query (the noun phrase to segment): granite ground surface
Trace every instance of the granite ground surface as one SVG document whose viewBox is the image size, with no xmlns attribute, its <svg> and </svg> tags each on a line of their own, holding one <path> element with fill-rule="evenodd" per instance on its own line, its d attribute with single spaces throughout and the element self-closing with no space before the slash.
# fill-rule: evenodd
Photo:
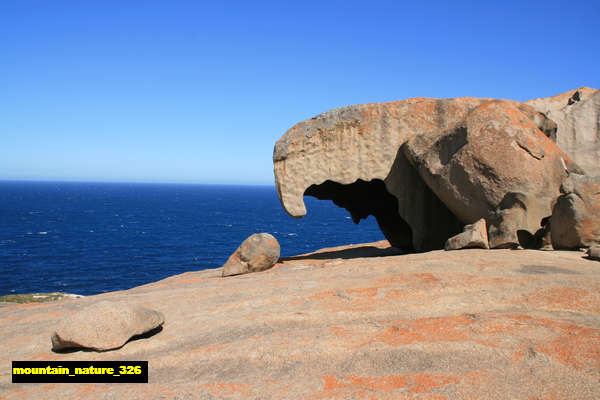
<svg viewBox="0 0 600 400">
<path fill-rule="evenodd" d="M 385 241 L 323 250 L 316 253 L 282 259 L 272 270 L 222 279 L 220 269 L 186 273 L 130 290 L 42 304 L 17 304 L 0 307 L 0 399 L 63 399 L 67 398 L 132 399 L 434 399 L 600 399 L 600 262 L 587 260 L 582 252 L 517 250 L 467 250 L 399 255 Z M 59 320 L 101 299 L 138 304 L 163 312 L 166 321 L 163 330 L 148 338 L 133 340 L 116 351 L 55 353 L 51 349 L 51 333 Z M 149 360 L 149 384 L 11 384 L 11 361 L 15 360 Z"/>
</svg>

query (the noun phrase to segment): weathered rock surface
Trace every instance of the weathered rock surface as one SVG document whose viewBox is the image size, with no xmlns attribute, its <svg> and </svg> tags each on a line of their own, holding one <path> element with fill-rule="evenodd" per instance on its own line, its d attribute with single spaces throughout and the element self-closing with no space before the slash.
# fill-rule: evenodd
<svg viewBox="0 0 600 400">
<path fill-rule="evenodd" d="M 595 260 L 600 261 L 600 246 L 596 245 L 591 247 L 587 250 L 587 254 L 589 258 Z"/>
<path fill-rule="evenodd" d="M 230 257 L 223 266 L 223 276 L 228 276 L 263 271 L 272 267 L 278 261 L 280 254 L 280 246 L 275 237 L 267 233 L 254 234 L 247 238 Z"/>
<path fill-rule="evenodd" d="M 542 113 L 557 124 L 557 129 L 554 139 L 558 145 L 562 149 L 589 175 L 598 175 L 600 171 L 599 165 L 600 155 L 600 90 L 584 87 L 550 97 L 531 100 L 525 103 Z"/>
<path fill-rule="evenodd" d="M 532 229 L 539 226 L 541 218 L 549 216 L 561 182 L 566 176 L 565 169 L 580 172 L 568 157 L 548 138 L 556 134 L 556 124 L 530 106 L 516 102 L 477 98 L 437 99 L 416 98 L 396 102 L 350 106 L 332 110 L 300 123 L 289 130 L 276 142 L 273 158 L 276 185 L 281 202 L 290 215 L 301 218 L 306 212 L 302 196 L 309 195 L 322 199 L 330 199 L 350 212 L 355 222 L 369 215 L 374 215 L 387 239 L 395 247 L 420 250 L 442 248 L 448 238 L 460 232 L 461 226 L 496 213 L 496 232 L 504 232 L 502 224 L 519 229 Z M 512 197 L 511 192 L 524 194 L 526 211 L 522 222 L 518 212 L 499 207 L 506 196 Z M 496 247 L 517 242 L 516 231 L 493 236 Z"/>
<path fill-rule="evenodd" d="M 417 98 L 398 102 L 356 105 L 332 110 L 300 123 L 293 127 L 276 143 L 273 156 L 276 186 L 283 206 L 291 216 L 300 217 L 307 213 L 302 197 L 306 194 L 323 199 L 331 199 L 340 206 L 349 210 L 356 222 L 372 213 L 380 224 L 383 232 L 393 245 L 400 248 L 413 247 L 419 249 L 442 248 L 447 238 L 459 232 L 462 225 L 425 184 L 400 150 L 401 145 L 412 135 L 444 128 L 448 125 L 458 123 L 473 108 L 487 100 L 468 98 L 453 100 L 442 100 Z M 393 196 L 393 201 L 374 206 L 369 202 L 353 201 L 354 197 L 385 198 L 387 194 Z"/>
<path fill-rule="evenodd" d="M 542 219 L 551 215 L 553 202 L 558 196 L 561 183 L 567 176 L 567 169 L 572 163 L 568 156 L 540 131 L 535 123 L 513 103 L 502 101 L 489 101 L 473 109 L 463 122 L 447 130 L 414 136 L 408 140 L 404 148 L 405 153 L 431 189 L 461 221 L 472 223 L 481 218 L 487 218 L 489 225 L 489 241 L 492 248 L 519 246 L 517 230 L 525 230 L 534 234 L 539 228 Z"/>
<path fill-rule="evenodd" d="M 0 308 L 0 398 L 5 399 L 194 399 L 327 399 L 491 399 L 498 400 L 561 399 L 598 400 L 600 390 L 600 267 L 581 253 L 565 251 L 499 250 L 432 251 L 427 253 L 391 256 L 383 242 L 350 247 L 326 249 L 318 253 L 287 258 L 268 271 L 222 279 L 220 269 L 186 273 L 130 290 L 50 303 L 12 305 Z M 100 300 L 122 303 L 150 304 L 169 318 L 162 331 L 150 339 L 132 341 L 115 351 L 96 353 L 53 353 L 48 339 L 58 321 Z M 10 360 L 92 360 L 149 360 L 149 384 L 11 384 Z"/>
<path fill-rule="evenodd" d="M 552 245 L 556 248 L 571 249 L 591 246 L 600 242 L 600 177 L 590 177 L 585 175 L 571 174 L 561 187 L 561 194 L 554 207 L 551 222 Z"/>
<path fill-rule="evenodd" d="M 480 219 L 473 224 L 467 225 L 464 228 L 463 232 L 448 239 L 445 245 L 445 250 L 456 250 L 470 248 L 480 248 L 487 249 L 489 248 L 487 231 L 485 219 Z"/>
<path fill-rule="evenodd" d="M 59 324 L 51 336 L 52 350 L 62 350 L 74 348 L 82 348 L 103 351 L 119 348 L 134 336 L 146 333 L 162 326 L 164 322 L 164 316 L 159 312 L 140 306 L 132 306 L 122 302 L 101 301 L 87 307 L 72 315 L 65 317 Z"/>
</svg>

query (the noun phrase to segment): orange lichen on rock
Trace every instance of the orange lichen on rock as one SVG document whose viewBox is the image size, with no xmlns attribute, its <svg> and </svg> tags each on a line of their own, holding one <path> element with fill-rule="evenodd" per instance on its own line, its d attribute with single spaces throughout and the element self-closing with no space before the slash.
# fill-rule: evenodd
<svg viewBox="0 0 600 400">
<path fill-rule="evenodd" d="M 597 291 L 591 292 L 581 288 L 569 286 L 570 287 L 557 287 L 539 290 L 530 295 L 526 295 L 523 300 L 535 306 L 556 310 L 596 313 L 600 311 L 600 286 Z"/>
<path fill-rule="evenodd" d="M 374 287 L 367 287 L 369 288 L 347 289 L 346 288 L 345 293 L 351 296 L 357 296 L 355 297 L 365 298 L 377 296 L 378 288 Z"/>
<path fill-rule="evenodd" d="M 565 364 L 568 364 L 578 369 L 587 369 L 595 371 L 600 371 L 600 329 L 589 328 L 571 324 L 551 324 L 560 330 L 558 335 L 552 340 L 548 342 L 540 344 L 539 350 L 556 359 Z"/>
<path fill-rule="evenodd" d="M 376 284 L 390 287 L 395 286 L 396 287 L 400 285 L 415 288 L 421 288 L 427 285 L 427 284 L 431 285 L 440 281 L 432 273 L 398 273 L 396 274 L 390 275 L 376 281 Z"/>
<path fill-rule="evenodd" d="M 314 396 L 315 399 L 340 398 L 346 396 L 356 396 L 361 399 L 372 399 L 391 398 L 408 399 L 446 399 L 446 396 L 430 396 L 422 397 L 423 394 L 429 394 L 437 389 L 450 384 L 455 384 L 461 380 L 457 377 L 422 373 L 424 374 L 393 375 L 377 377 L 363 377 L 354 375 L 350 375 L 339 379 L 335 376 L 330 375 L 322 377 L 324 384 L 322 390 Z"/>
<path fill-rule="evenodd" d="M 567 364 L 577 369 L 600 370 L 600 329 L 587 327 L 565 322 L 557 322 L 549 319 L 537 318 L 522 314 L 515 315 L 495 316 L 482 325 L 483 329 L 480 333 L 492 336 L 521 338 L 522 343 L 526 337 L 528 344 L 525 351 L 523 346 L 513 352 L 513 359 L 523 359 L 526 351 L 534 353 L 538 351 L 562 363 Z"/>
<path fill-rule="evenodd" d="M 470 330 L 464 329 L 475 322 L 472 318 L 466 315 L 460 315 L 456 316 L 435 318 L 426 318 L 411 320 L 395 321 L 392 326 L 386 328 L 370 340 L 369 343 L 381 342 L 391 346 L 399 346 L 419 342 L 442 342 L 467 341 L 473 339 Z"/>
<path fill-rule="evenodd" d="M 376 309 L 379 305 L 393 301 L 400 301 L 411 296 L 410 291 L 400 288 L 394 288 L 391 283 L 385 284 L 386 280 L 379 280 L 375 283 L 381 286 L 347 289 L 343 291 L 336 291 L 332 290 L 324 291 L 308 297 L 308 300 L 316 300 L 332 312 L 347 311 L 367 311 Z M 418 282 L 423 282 L 426 286 L 428 281 L 433 286 L 436 281 L 430 273 L 423 277 L 420 277 L 410 282 L 410 287 L 414 288 L 418 286 Z M 296 304 L 301 301 L 295 301 Z"/>
<path fill-rule="evenodd" d="M 0 325 L 0 360 L 87 360 L 93 354 L 93 360 L 149 360 L 149 385 L 93 385 L 94 390 L 83 393 L 84 384 L 47 386 L 10 383 L 10 374 L 0 375 L 0 399 L 61 398 L 150 398 L 306 399 L 505 400 L 600 399 L 600 326 L 598 322 L 598 262 L 585 259 L 583 253 L 497 250 L 436 251 L 409 255 L 385 255 L 372 244 L 333 249 L 286 260 L 280 267 L 263 273 L 223 279 L 218 270 L 188 273 L 193 283 L 175 279 L 125 291 L 109 293 L 83 301 L 99 299 L 150 304 L 166 315 L 163 330 L 149 337 L 140 338 L 114 351 L 93 353 L 83 352 L 52 353 L 50 335 L 58 316 L 68 316 L 82 306 L 76 301 L 58 302 L 43 308 L 25 309 L 18 305 L 0 307 L 0 318 L 11 322 Z"/>
<path fill-rule="evenodd" d="M 233 383 L 222 382 L 205 384 L 200 387 L 207 391 L 211 394 L 217 396 L 228 396 L 236 394 L 244 394 L 248 392 L 252 385 L 248 384 Z"/>
<path fill-rule="evenodd" d="M 92 384 L 82 384 L 76 388 L 78 398 L 85 398 L 93 393 L 97 393 L 101 391 L 108 391 L 111 387 L 106 385 Z M 45 390 L 54 390 L 54 385 L 46 385 Z"/>
<path fill-rule="evenodd" d="M 411 376 L 412 386 L 408 389 L 413 392 L 418 393 L 428 393 L 432 392 L 435 388 L 448 385 L 448 384 L 460 382 L 458 378 L 453 376 L 446 376 L 427 374 L 416 374 Z"/>
</svg>

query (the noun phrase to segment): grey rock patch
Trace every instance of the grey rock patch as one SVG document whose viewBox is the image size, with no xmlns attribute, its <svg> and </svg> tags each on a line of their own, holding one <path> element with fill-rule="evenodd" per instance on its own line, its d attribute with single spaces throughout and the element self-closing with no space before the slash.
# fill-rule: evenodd
<svg viewBox="0 0 600 400">
<path fill-rule="evenodd" d="M 524 265 L 517 271 L 524 274 L 547 274 L 551 273 L 564 274 L 579 274 L 579 272 L 563 268 L 551 266 L 537 265 Z"/>
<path fill-rule="evenodd" d="M 598 175 L 598 161 L 600 154 L 600 91 L 587 87 L 582 87 L 551 97 L 531 100 L 524 103 L 532 106 L 536 110 L 543 114 L 556 123 L 557 130 L 552 138 L 587 174 Z"/>
</svg>

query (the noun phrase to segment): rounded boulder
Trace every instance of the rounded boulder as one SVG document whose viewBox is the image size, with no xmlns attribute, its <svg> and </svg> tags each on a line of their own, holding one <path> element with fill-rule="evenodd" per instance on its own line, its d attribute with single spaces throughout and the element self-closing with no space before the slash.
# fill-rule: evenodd
<svg viewBox="0 0 600 400">
<path fill-rule="evenodd" d="M 229 258 L 223 266 L 223 276 L 227 276 L 236 275 L 267 270 L 275 265 L 279 259 L 280 253 L 280 246 L 275 237 L 267 233 L 254 234 L 247 238 Z"/>
</svg>

